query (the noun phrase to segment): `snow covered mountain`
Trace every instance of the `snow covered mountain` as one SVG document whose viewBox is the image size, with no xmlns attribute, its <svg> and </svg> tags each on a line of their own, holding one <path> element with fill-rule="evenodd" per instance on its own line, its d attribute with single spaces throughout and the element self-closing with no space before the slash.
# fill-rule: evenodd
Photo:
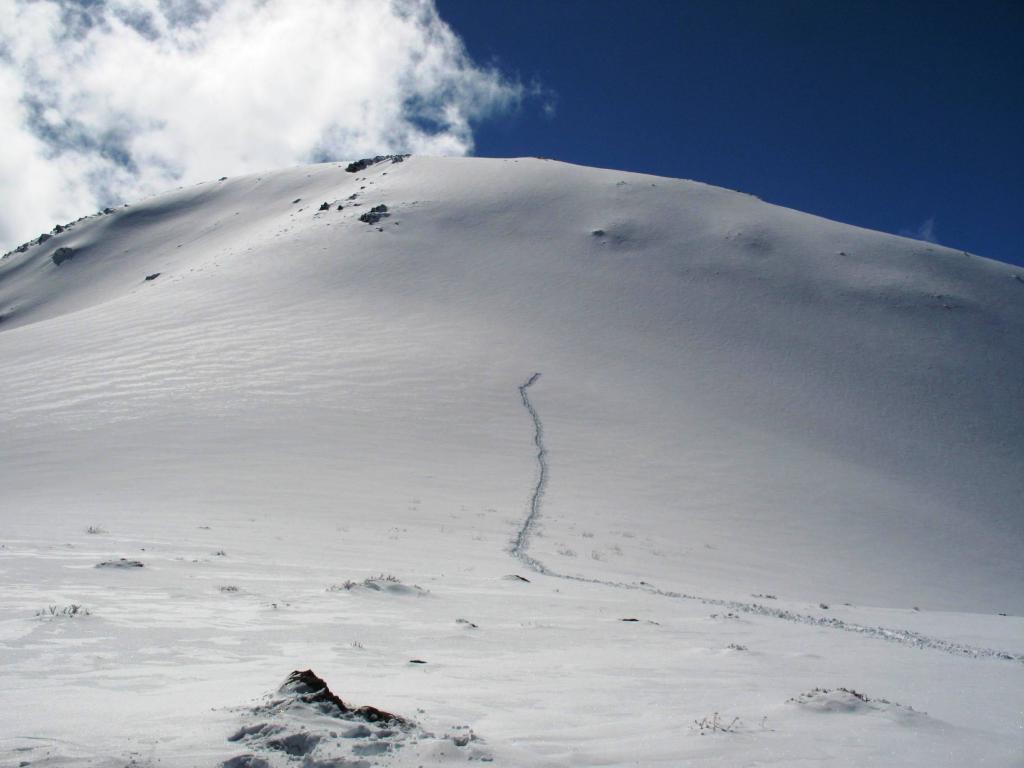
<svg viewBox="0 0 1024 768">
<path fill-rule="evenodd" d="M 704 184 L 527 159 L 410 158 L 351 165 L 333 163 L 209 182 L 81 220 L 0 260 L 0 574 L 0 710 L 0 765 L 150 765 L 242 765 L 426 764 L 487 758 L 504 765 L 965 765 L 1021 765 L 1024 682 L 1024 275 L 1016 268 L 946 248 L 838 224 Z M 278 704 L 253 711 L 250 702 L 308 666 L 341 696 L 407 717 L 406 730 L 369 725 L 347 740 L 326 714 Z"/>
</svg>

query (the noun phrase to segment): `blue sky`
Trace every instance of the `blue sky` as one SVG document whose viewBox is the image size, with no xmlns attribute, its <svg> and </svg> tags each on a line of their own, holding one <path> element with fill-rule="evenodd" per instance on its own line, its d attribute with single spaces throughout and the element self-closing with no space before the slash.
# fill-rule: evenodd
<svg viewBox="0 0 1024 768">
<path fill-rule="evenodd" d="M 690 178 L 748 192 L 768 201 L 865 227 L 918 237 L 1024 266 L 1024 0 L 874 2 L 870 0 L 270 0 L 0 0 L 0 176 L 17 182 L 0 186 L 0 252 L 89 212 L 199 181 L 319 161 L 397 152 L 438 155 L 543 156 L 588 165 Z"/>
<path fill-rule="evenodd" d="M 884 2 L 700 0 L 693 2 L 613 2 L 609 0 L 438 0 L 440 15 L 462 39 L 473 59 L 540 85 L 548 94 L 528 101 L 514 114 L 482 122 L 475 130 L 475 154 L 486 156 L 541 155 L 576 163 L 690 178 L 752 193 L 768 201 L 869 228 L 920 237 L 1020 265 L 1024 259 L 1024 2 Z M 553 115 L 542 108 L 550 100 Z"/>
</svg>

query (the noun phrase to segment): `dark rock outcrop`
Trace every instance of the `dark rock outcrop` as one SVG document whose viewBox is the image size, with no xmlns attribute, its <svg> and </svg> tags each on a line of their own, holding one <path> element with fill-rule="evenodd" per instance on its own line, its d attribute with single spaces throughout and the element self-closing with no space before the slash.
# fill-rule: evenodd
<svg viewBox="0 0 1024 768">
<path fill-rule="evenodd" d="M 222 768 L 271 768 L 270 763 L 263 758 L 252 754 L 244 754 L 229 759 L 220 764 Z"/>
<path fill-rule="evenodd" d="M 349 164 L 345 170 L 351 173 L 359 172 L 371 166 L 385 161 L 389 161 L 393 164 L 402 162 L 410 155 L 406 154 L 402 155 L 379 155 L 372 158 L 364 158 Z"/>
<path fill-rule="evenodd" d="M 372 225 L 377 223 L 382 219 L 390 216 L 386 205 L 381 204 L 371 208 L 369 212 L 363 214 L 359 217 L 359 221 Z"/>
<path fill-rule="evenodd" d="M 52 255 L 51 259 L 55 265 L 59 266 L 64 262 L 73 258 L 75 252 L 73 248 L 67 247 L 60 247 Z"/>
<path fill-rule="evenodd" d="M 400 725 L 408 724 L 405 719 L 391 713 L 383 711 L 371 706 L 364 706 L 355 708 L 347 706 L 312 669 L 293 671 L 277 693 L 292 697 L 303 703 L 315 706 L 325 714 L 334 716 L 347 715 L 354 715 L 368 722 L 394 722 Z"/>
</svg>

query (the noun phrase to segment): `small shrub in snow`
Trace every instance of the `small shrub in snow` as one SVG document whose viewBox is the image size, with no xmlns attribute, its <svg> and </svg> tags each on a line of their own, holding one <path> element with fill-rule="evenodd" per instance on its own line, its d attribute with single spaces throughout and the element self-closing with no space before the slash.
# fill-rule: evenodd
<svg viewBox="0 0 1024 768">
<path fill-rule="evenodd" d="M 799 705 L 807 710 L 824 713 L 854 713 L 866 711 L 882 711 L 903 716 L 917 717 L 926 716 L 910 707 L 882 698 L 872 698 L 853 689 L 839 687 L 834 689 L 816 688 L 787 700 L 787 703 Z"/>
<path fill-rule="evenodd" d="M 104 561 L 94 566 L 97 568 L 116 568 L 120 569 L 141 568 L 145 566 L 141 561 L 135 560 L 129 560 L 125 558 L 121 558 L 117 560 Z"/>
<path fill-rule="evenodd" d="M 826 696 L 835 692 L 844 694 L 863 703 L 869 703 L 873 700 L 866 695 L 855 690 L 840 687 L 835 689 L 815 688 L 809 691 L 787 700 L 787 703 L 792 703 L 803 704 Z M 879 701 L 883 703 L 891 703 L 881 698 Z"/>
<path fill-rule="evenodd" d="M 711 716 L 706 716 L 698 720 L 693 720 L 695 728 L 699 730 L 701 736 L 710 733 L 736 733 L 741 726 L 741 721 L 739 717 L 734 717 L 731 721 L 727 722 L 723 720 L 718 712 L 714 712 Z"/>
<path fill-rule="evenodd" d="M 76 604 L 71 604 L 66 606 L 60 607 L 56 605 L 50 605 L 45 609 L 36 613 L 36 616 L 46 618 L 72 618 L 90 615 L 90 611 L 82 605 Z"/>
<path fill-rule="evenodd" d="M 381 574 L 367 578 L 359 582 L 348 580 L 340 584 L 333 584 L 327 587 L 328 592 L 352 591 L 358 589 L 363 589 L 373 591 L 386 591 L 395 593 L 416 592 L 425 593 L 423 589 L 414 585 L 410 587 L 403 584 L 399 578 L 390 574 L 381 573 Z"/>
<path fill-rule="evenodd" d="M 347 580 L 341 584 L 332 584 L 327 587 L 325 591 L 332 592 L 350 591 L 359 584 L 351 580 Z"/>
</svg>

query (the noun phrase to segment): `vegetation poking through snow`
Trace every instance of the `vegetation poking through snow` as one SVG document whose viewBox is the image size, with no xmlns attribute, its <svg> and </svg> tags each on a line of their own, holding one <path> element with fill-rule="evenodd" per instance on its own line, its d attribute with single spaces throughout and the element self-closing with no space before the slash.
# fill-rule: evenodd
<svg viewBox="0 0 1024 768">
<path fill-rule="evenodd" d="M 36 615 L 45 618 L 74 618 L 77 616 L 85 616 L 90 615 L 89 609 L 84 606 L 77 603 L 62 606 L 54 605 L 48 605 L 42 610 L 36 611 Z"/>
<path fill-rule="evenodd" d="M 91 615 L 89 609 L 79 604 L 71 604 L 64 606 L 50 605 L 45 609 L 37 612 L 35 616 L 45 618 L 72 618 Z"/>
<path fill-rule="evenodd" d="M 361 581 L 346 580 L 340 584 L 331 584 L 325 590 L 329 592 L 352 592 L 356 591 L 385 592 L 393 594 L 416 594 L 421 595 L 428 594 L 428 591 L 416 585 L 406 585 L 396 576 L 389 574 L 383 573 L 366 578 Z"/>
<path fill-rule="evenodd" d="M 97 568 L 110 568 L 123 569 L 140 568 L 144 567 L 144 563 L 138 560 L 132 560 L 124 558 L 120 558 L 117 560 L 102 561 L 95 566 Z"/>
<path fill-rule="evenodd" d="M 741 726 L 741 719 L 735 716 L 731 721 L 727 722 L 723 720 L 717 711 L 712 714 L 693 721 L 695 727 L 699 732 L 701 736 L 711 733 L 737 733 Z"/>
</svg>

